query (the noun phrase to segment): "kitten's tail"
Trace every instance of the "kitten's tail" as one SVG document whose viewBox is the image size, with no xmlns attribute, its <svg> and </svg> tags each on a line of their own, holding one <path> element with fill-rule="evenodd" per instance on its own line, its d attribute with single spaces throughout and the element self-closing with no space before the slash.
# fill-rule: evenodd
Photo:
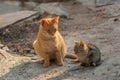
<svg viewBox="0 0 120 80">
<path fill-rule="evenodd" d="M 78 58 L 77 55 L 73 54 L 67 54 L 69 53 L 65 54 L 65 58 L 76 59 Z"/>
</svg>

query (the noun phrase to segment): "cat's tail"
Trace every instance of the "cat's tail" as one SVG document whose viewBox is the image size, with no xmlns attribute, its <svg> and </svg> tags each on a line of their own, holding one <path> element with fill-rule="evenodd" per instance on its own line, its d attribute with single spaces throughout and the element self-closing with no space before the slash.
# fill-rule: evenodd
<svg viewBox="0 0 120 80">
<path fill-rule="evenodd" d="M 78 58 L 77 55 L 73 54 L 67 54 L 69 53 L 65 54 L 65 58 L 76 59 Z"/>
</svg>

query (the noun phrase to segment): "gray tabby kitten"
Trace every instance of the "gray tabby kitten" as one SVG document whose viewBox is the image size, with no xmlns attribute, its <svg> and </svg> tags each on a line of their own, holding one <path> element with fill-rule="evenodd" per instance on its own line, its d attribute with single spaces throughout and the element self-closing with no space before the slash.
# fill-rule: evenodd
<svg viewBox="0 0 120 80">
<path fill-rule="evenodd" d="M 95 45 L 88 43 L 88 44 L 82 41 L 78 42 L 79 41 L 75 41 L 74 50 L 75 53 L 78 57 L 79 58 L 75 61 L 73 62 L 77 62 L 80 61 L 82 67 L 83 66 L 95 66 L 100 65 L 101 61 L 101 53 L 99 49 L 99 47 L 98 49 Z"/>
</svg>

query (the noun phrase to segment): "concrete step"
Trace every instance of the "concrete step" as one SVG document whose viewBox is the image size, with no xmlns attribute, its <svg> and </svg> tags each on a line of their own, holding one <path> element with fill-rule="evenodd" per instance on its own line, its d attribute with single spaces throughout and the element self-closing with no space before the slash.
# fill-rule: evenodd
<svg viewBox="0 0 120 80">
<path fill-rule="evenodd" d="M 16 11 L 18 12 L 9 13 L 1 15 L 0 16 L 0 29 L 13 24 L 20 21 L 33 16 L 37 14 L 39 12 L 33 11 Z"/>
</svg>

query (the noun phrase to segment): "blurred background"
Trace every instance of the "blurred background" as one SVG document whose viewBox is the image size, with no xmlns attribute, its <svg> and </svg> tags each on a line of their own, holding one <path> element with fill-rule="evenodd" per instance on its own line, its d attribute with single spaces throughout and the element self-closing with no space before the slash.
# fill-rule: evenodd
<svg viewBox="0 0 120 80">
<path fill-rule="evenodd" d="M 120 0 L 0 0 L 0 80 L 120 80 Z M 35 53 L 32 45 L 36 37 L 39 30 L 40 23 L 40 19 L 45 18 L 51 17 L 55 17 L 56 16 L 60 16 L 59 23 L 59 31 L 62 35 L 63 36 L 68 49 L 68 53 L 74 53 L 74 49 L 73 51 L 74 45 L 74 40 L 78 41 L 82 40 L 86 42 L 95 44 L 96 46 L 100 48 L 102 55 L 102 63 L 101 65 L 94 68 L 92 67 L 87 68 L 81 67 L 80 67 L 78 62 L 78 64 L 69 64 L 70 60 L 66 58 L 64 62 L 64 66 L 60 67 L 53 64 L 48 68 L 43 68 L 41 64 L 40 66 L 39 59 L 40 59 Z"/>
</svg>

